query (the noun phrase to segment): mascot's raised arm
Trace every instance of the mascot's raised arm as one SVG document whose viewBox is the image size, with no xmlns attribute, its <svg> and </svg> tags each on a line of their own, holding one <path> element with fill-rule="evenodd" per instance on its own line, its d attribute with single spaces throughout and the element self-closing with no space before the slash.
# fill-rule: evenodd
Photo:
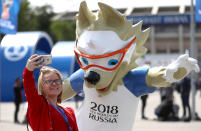
<svg viewBox="0 0 201 131">
<path fill-rule="evenodd" d="M 78 62 L 81 68 L 64 81 L 62 99 L 64 100 L 71 97 L 81 90 L 83 90 L 85 95 L 84 101 L 77 115 L 77 120 L 79 131 L 130 131 L 132 130 L 138 103 L 140 96 L 146 94 L 154 92 L 157 87 L 165 87 L 185 77 L 191 70 L 199 71 L 199 68 L 195 59 L 191 58 L 187 55 L 182 55 L 174 62 L 166 67 L 157 67 L 153 68 L 143 67 L 139 67 L 134 61 L 145 54 L 147 50 L 144 46 L 144 44 L 148 37 L 150 30 L 149 28 L 141 32 L 142 21 L 132 26 L 133 21 L 128 21 L 125 16 L 106 4 L 98 3 L 100 10 L 97 14 L 90 12 L 85 2 L 82 2 L 80 6 L 79 13 L 77 17 L 76 37 L 75 54 Z"/>
</svg>

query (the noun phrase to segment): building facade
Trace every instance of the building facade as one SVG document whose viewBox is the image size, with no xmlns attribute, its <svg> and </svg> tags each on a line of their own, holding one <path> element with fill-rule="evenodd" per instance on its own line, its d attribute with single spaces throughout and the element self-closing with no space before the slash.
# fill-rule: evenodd
<svg viewBox="0 0 201 131">
<path fill-rule="evenodd" d="M 177 54 L 181 54 L 185 53 L 185 51 L 190 49 L 191 40 L 190 25 L 191 18 L 190 17 L 191 12 L 190 5 L 190 0 L 179 0 L 175 2 L 171 2 L 174 0 L 162 0 L 161 2 L 149 4 L 145 4 L 135 3 L 135 5 L 130 0 L 130 4 L 128 3 L 126 7 L 122 3 L 122 7 L 118 6 L 116 9 L 126 16 L 127 18 L 133 20 L 135 24 L 138 21 L 143 20 L 143 28 L 145 29 L 149 27 L 151 28 L 149 39 L 147 41 L 146 46 L 148 49 L 148 54 L 173 54 L 173 53 Z M 194 44 L 195 48 L 195 57 L 200 59 L 201 55 L 201 23 L 195 23 L 195 31 L 194 36 L 195 40 Z M 73 20 L 75 17 L 78 11 L 67 11 L 59 14 L 53 19 L 58 20 Z M 91 10 L 95 11 L 98 9 L 93 9 Z M 141 3 L 145 1 L 147 0 L 142 0 Z M 156 2 L 156 0 L 152 2 Z"/>
</svg>

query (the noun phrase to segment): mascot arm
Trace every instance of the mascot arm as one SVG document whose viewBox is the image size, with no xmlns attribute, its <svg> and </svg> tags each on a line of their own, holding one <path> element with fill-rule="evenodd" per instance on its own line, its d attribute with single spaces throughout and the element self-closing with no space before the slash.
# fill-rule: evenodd
<svg viewBox="0 0 201 131">
<path fill-rule="evenodd" d="M 185 54 L 178 57 L 177 60 L 170 64 L 166 67 L 151 68 L 148 72 L 147 78 L 146 79 L 147 85 L 151 86 L 160 87 L 165 87 L 170 86 L 171 83 L 176 82 L 182 79 L 192 71 L 199 72 L 199 70 L 200 70 L 196 60 L 188 56 L 190 55 L 187 54 Z"/>
<path fill-rule="evenodd" d="M 153 67 L 155 68 L 150 68 L 147 74 L 146 78 L 146 82 L 148 86 L 153 87 L 151 86 L 156 87 L 167 87 L 171 85 L 171 83 L 165 81 L 167 80 L 164 78 L 163 79 L 164 73 L 166 69 L 165 67 Z"/>
<path fill-rule="evenodd" d="M 63 84 L 63 88 L 61 100 L 63 101 L 68 99 L 76 95 L 76 93 L 72 88 L 70 83 L 70 79 L 68 78 L 64 80 Z"/>
<path fill-rule="evenodd" d="M 63 85 L 62 98 L 61 96 L 62 101 L 63 101 L 72 97 L 78 93 L 83 90 L 84 76 L 84 71 L 81 69 L 80 69 L 74 73 L 68 78 L 64 80 Z"/>
<path fill-rule="evenodd" d="M 153 87 L 147 85 L 146 78 L 149 68 L 147 67 L 138 67 L 128 72 L 123 79 L 124 84 L 127 89 L 133 94 L 137 97 L 139 97 L 139 96 L 154 92 L 157 88 Z"/>
</svg>

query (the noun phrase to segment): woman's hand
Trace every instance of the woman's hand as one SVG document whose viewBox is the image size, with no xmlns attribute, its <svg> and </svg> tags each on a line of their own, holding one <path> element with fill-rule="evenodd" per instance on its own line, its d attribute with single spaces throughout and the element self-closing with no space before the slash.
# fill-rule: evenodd
<svg viewBox="0 0 201 131">
<path fill-rule="evenodd" d="M 30 71 L 32 71 L 36 68 L 40 68 L 44 65 L 40 64 L 40 63 L 44 61 L 41 59 L 39 59 L 43 57 L 36 54 L 33 55 L 27 60 L 26 68 Z"/>
</svg>

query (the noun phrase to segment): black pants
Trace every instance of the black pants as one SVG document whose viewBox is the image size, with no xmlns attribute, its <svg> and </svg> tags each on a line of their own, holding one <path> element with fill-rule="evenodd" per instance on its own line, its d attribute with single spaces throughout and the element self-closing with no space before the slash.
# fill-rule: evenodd
<svg viewBox="0 0 201 131">
<path fill-rule="evenodd" d="M 19 113 L 20 102 L 15 102 L 15 109 L 14 118 L 14 122 L 19 122 L 18 119 L 18 111 Z"/>
<path fill-rule="evenodd" d="M 144 110 L 145 112 L 146 103 L 148 95 L 143 95 L 142 97 L 141 95 L 142 104 L 141 113 L 141 117 L 145 117 Z"/>
<path fill-rule="evenodd" d="M 191 118 L 191 111 L 189 103 L 189 94 L 182 94 L 182 99 L 183 113 L 183 117 L 186 117 L 186 107 L 188 110 L 188 114 L 189 116 L 187 117 Z"/>
</svg>

